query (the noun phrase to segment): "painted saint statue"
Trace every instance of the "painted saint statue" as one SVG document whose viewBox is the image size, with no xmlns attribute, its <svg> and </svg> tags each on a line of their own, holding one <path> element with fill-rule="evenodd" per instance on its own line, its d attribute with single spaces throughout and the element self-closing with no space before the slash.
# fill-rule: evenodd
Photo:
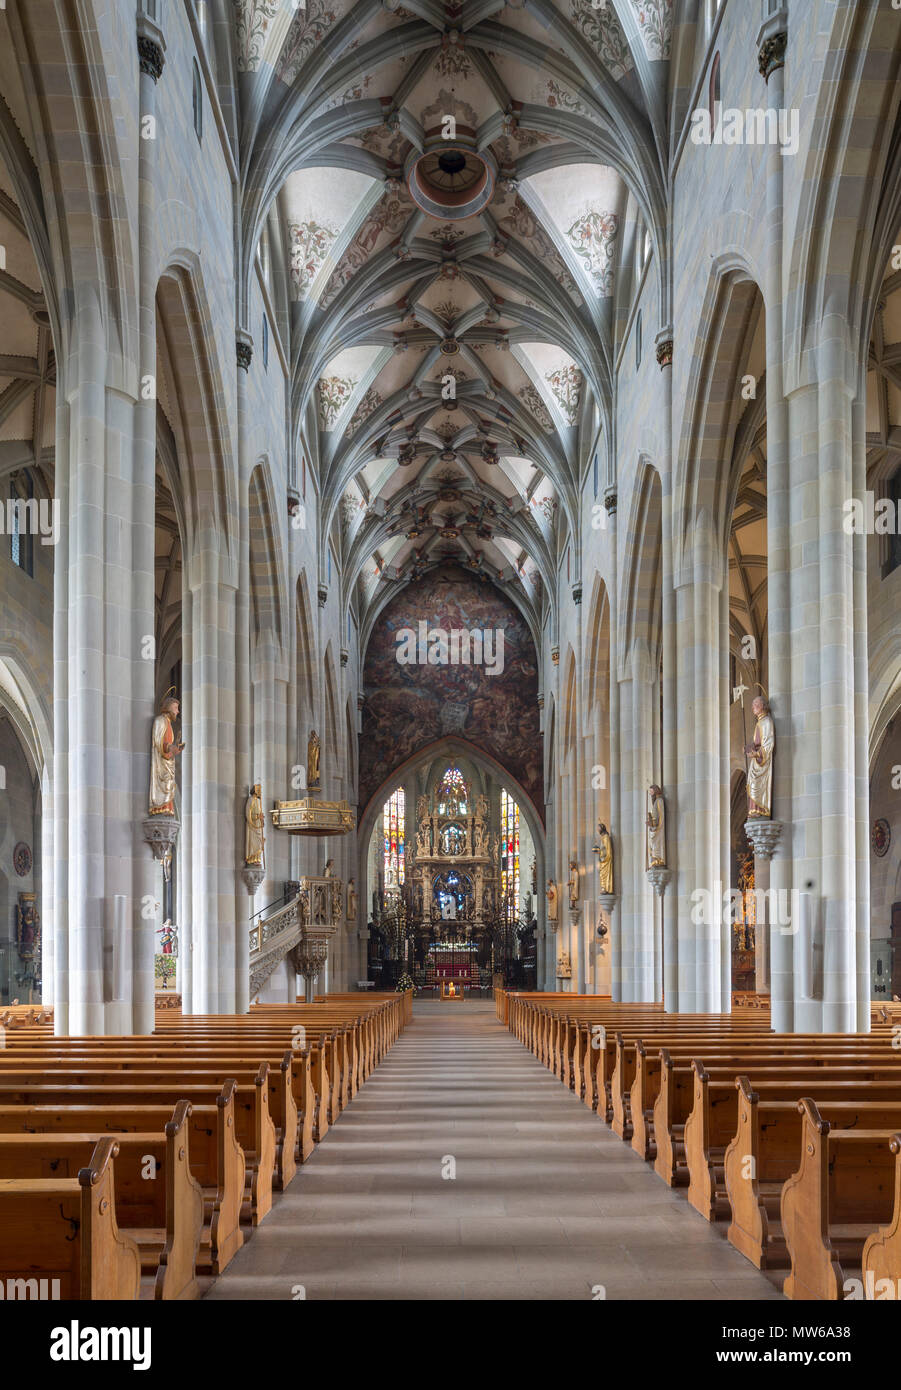
<svg viewBox="0 0 901 1390">
<path fill-rule="evenodd" d="M 598 841 L 594 848 L 598 855 L 599 893 L 614 893 L 614 875 L 613 844 L 612 837 L 605 824 L 601 822 L 598 826 Z"/>
<path fill-rule="evenodd" d="M 552 877 L 548 882 L 546 893 L 548 904 L 548 910 L 547 914 L 550 921 L 557 921 L 557 888 L 554 880 Z"/>
<path fill-rule="evenodd" d="M 264 853 L 264 828 L 265 820 L 261 797 L 261 786 L 258 782 L 253 787 L 245 805 L 245 861 L 246 865 L 262 866 Z"/>
<path fill-rule="evenodd" d="M 579 898 L 579 870 L 577 860 L 571 859 L 569 864 L 570 876 L 566 886 L 569 888 L 569 898 L 570 908 L 573 909 L 577 907 Z"/>
<path fill-rule="evenodd" d="M 647 829 L 647 869 L 666 867 L 665 820 L 665 808 L 661 788 L 654 783 L 648 790 L 648 807 L 646 823 Z"/>
<path fill-rule="evenodd" d="M 748 818 L 771 818 L 773 761 L 775 744 L 774 722 L 766 700 L 759 696 L 752 701 L 752 711 L 756 717 L 754 741 L 746 746 L 745 753 L 749 761 L 747 777 Z"/>
<path fill-rule="evenodd" d="M 357 915 L 357 894 L 355 886 L 355 880 L 352 876 L 348 881 L 347 888 L 347 920 L 352 921 L 356 921 Z"/>
<path fill-rule="evenodd" d="M 172 725 L 179 712 L 179 699 L 170 693 L 163 700 L 159 712 L 153 722 L 152 733 L 150 791 L 149 796 L 149 815 L 175 815 L 175 758 L 186 747 L 182 741 L 176 743 Z"/>
</svg>

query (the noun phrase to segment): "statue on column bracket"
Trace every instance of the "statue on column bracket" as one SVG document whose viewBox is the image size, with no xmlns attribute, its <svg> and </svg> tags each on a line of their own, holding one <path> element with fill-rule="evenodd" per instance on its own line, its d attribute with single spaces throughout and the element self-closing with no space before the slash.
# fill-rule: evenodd
<svg viewBox="0 0 901 1390">
<path fill-rule="evenodd" d="M 320 789 L 320 740 L 316 731 L 312 730 L 308 739 L 307 760 L 307 790 Z"/>
<path fill-rule="evenodd" d="M 252 788 L 245 804 L 245 865 L 262 867 L 264 862 L 264 830 L 265 818 L 261 798 L 261 783 L 255 783 Z"/>
<path fill-rule="evenodd" d="M 547 885 L 546 894 L 548 905 L 548 919 L 556 923 L 557 917 L 557 887 L 554 879 L 550 878 Z"/>
<path fill-rule="evenodd" d="M 648 792 L 648 806 L 646 822 L 647 830 L 647 869 L 666 868 L 665 815 L 665 806 L 661 788 L 656 784 L 652 784 Z"/>
<path fill-rule="evenodd" d="M 351 921 L 356 921 L 357 913 L 357 894 L 355 886 L 355 878 L 351 877 L 348 881 L 347 890 L 347 919 Z"/>
<path fill-rule="evenodd" d="M 164 698 L 152 725 L 151 768 L 149 799 L 149 814 L 174 816 L 176 780 L 174 759 L 185 747 L 184 742 L 176 742 L 173 730 L 173 722 L 178 716 L 180 704 L 172 686 Z"/>
<path fill-rule="evenodd" d="M 614 890 L 614 864 L 612 836 L 604 823 L 600 822 L 598 826 L 598 841 L 593 848 L 598 857 L 599 890 L 600 894 L 612 894 Z"/>
<path fill-rule="evenodd" d="M 752 703 L 752 711 L 756 717 L 756 727 L 753 741 L 745 746 L 745 754 L 749 761 L 747 777 L 748 818 L 771 819 L 773 762 L 775 746 L 775 733 L 774 724 L 767 700 L 761 696 L 756 696 Z"/>
<path fill-rule="evenodd" d="M 569 900 L 570 908 L 574 909 L 578 906 L 579 896 L 579 868 L 576 858 L 571 858 L 569 864 L 570 876 L 567 882 L 567 886 L 569 890 Z"/>
</svg>

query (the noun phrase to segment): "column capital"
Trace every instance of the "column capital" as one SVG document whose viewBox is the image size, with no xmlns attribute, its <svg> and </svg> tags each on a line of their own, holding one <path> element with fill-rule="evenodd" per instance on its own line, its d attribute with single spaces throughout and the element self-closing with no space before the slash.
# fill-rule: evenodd
<svg viewBox="0 0 901 1390">
<path fill-rule="evenodd" d="M 163 70 L 165 58 L 162 44 L 155 38 L 138 33 L 137 43 L 140 71 L 153 79 L 154 83 L 158 82 Z"/>
<path fill-rule="evenodd" d="M 241 329 L 236 332 L 236 356 L 237 366 L 247 372 L 251 364 L 253 353 L 253 341 L 250 335 Z"/>
<path fill-rule="evenodd" d="M 787 34 L 788 16 L 785 8 L 781 7 L 776 11 L 769 15 L 758 31 L 757 38 L 759 72 L 767 82 L 771 74 L 779 68 L 784 67 L 787 44 Z"/>
<path fill-rule="evenodd" d="M 657 334 L 655 339 L 656 349 L 656 359 L 661 369 L 672 365 L 673 359 L 673 330 L 671 325 L 666 325 Z"/>
</svg>

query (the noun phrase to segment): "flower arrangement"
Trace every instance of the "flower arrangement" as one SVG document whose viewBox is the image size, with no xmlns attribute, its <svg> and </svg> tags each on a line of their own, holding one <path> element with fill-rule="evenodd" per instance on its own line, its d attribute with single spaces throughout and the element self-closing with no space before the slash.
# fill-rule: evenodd
<svg viewBox="0 0 901 1390">
<path fill-rule="evenodd" d="M 405 992 L 414 989 L 414 983 L 412 978 L 408 973 L 404 973 L 398 980 L 395 987 L 396 992 Z"/>
</svg>

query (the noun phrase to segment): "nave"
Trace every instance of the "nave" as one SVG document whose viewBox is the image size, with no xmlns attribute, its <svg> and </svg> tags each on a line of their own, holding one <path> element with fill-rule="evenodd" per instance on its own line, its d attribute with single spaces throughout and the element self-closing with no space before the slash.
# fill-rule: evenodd
<svg viewBox="0 0 901 1390">
<path fill-rule="evenodd" d="M 354 1101 L 283 1194 L 267 1220 L 212 1287 L 207 1299 L 552 1300 L 761 1300 L 779 1298 L 778 1288 L 687 1207 L 684 1196 L 664 1186 L 620 1139 L 556 1080 L 497 1020 L 493 1001 L 446 1004 L 416 1001 L 410 1023 Z M 446 1177 L 453 1159 L 456 1177 Z"/>
</svg>

